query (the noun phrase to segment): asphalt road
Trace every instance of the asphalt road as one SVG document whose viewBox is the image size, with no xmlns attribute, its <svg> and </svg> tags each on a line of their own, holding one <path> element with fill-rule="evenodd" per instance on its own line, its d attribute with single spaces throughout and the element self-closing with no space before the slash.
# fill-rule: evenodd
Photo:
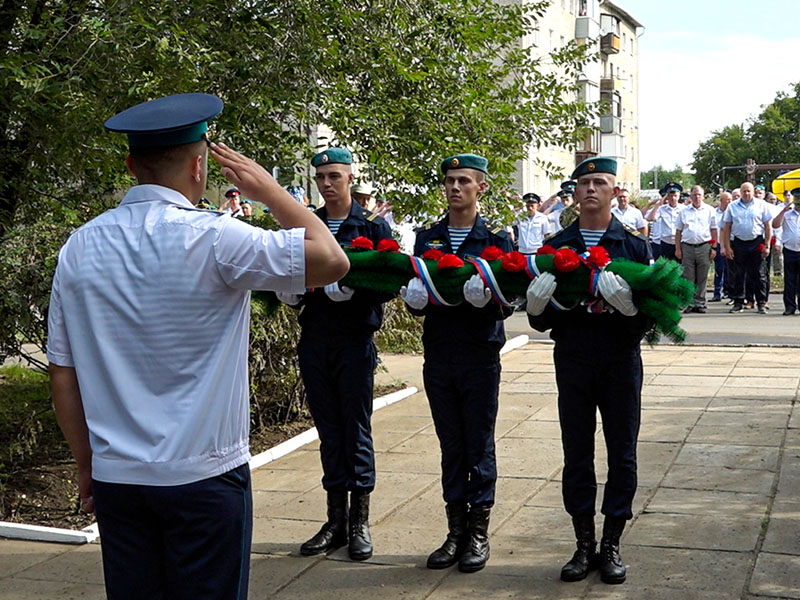
<svg viewBox="0 0 800 600">
<path fill-rule="evenodd" d="M 688 333 L 685 345 L 762 346 L 800 347 L 800 314 L 789 316 L 782 316 L 783 304 L 780 294 L 771 294 L 769 302 L 771 309 L 766 315 L 759 314 L 754 310 L 749 310 L 736 314 L 731 314 L 725 300 L 720 303 L 708 303 L 708 312 L 704 314 L 686 314 L 680 324 Z M 506 320 L 506 331 L 508 339 L 524 333 L 534 340 L 548 340 L 550 335 L 536 331 L 529 327 L 525 312 L 516 312 Z M 661 343 L 672 344 L 667 339 Z"/>
</svg>

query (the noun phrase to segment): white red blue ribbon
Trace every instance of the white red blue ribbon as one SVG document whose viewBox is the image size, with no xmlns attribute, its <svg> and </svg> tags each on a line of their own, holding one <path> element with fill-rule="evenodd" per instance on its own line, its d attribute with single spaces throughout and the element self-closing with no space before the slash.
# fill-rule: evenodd
<svg viewBox="0 0 800 600">
<path fill-rule="evenodd" d="M 514 306 L 506 300 L 487 261 L 484 259 L 477 257 L 467 261 L 476 267 L 475 268 L 486 286 L 490 291 L 494 301 L 502 306 L 509 307 Z"/>
<path fill-rule="evenodd" d="M 455 306 L 459 303 L 454 304 L 448 303 L 436 288 L 433 282 L 424 259 L 410 255 L 411 264 L 416 274 L 422 281 L 428 293 L 429 301 L 436 306 Z"/>
</svg>

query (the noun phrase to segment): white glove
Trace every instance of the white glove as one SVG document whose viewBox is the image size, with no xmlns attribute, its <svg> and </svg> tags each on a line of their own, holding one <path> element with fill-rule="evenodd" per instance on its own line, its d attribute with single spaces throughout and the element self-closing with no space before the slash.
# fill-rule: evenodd
<svg viewBox="0 0 800 600">
<path fill-rule="evenodd" d="M 632 298 L 632 291 L 629 284 L 623 279 L 617 275 L 608 271 L 602 271 L 598 278 L 597 290 L 607 302 L 625 316 L 633 316 L 638 313 L 638 309 L 634 304 Z"/>
<path fill-rule="evenodd" d="M 526 292 L 526 298 L 527 302 L 526 311 L 533 316 L 538 316 L 543 312 L 554 293 L 556 288 L 556 277 L 551 273 L 545 272 L 533 279 Z"/>
<path fill-rule="evenodd" d="M 354 294 L 354 290 L 346 286 L 340 287 L 338 281 L 325 286 L 323 288 L 326 295 L 334 302 L 341 302 L 350 300 Z"/>
<path fill-rule="evenodd" d="M 463 293 L 465 300 L 475 307 L 480 308 L 484 307 L 491 299 L 491 292 L 485 285 L 481 277 L 476 273 L 466 281 L 463 287 Z"/>
<path fill-rule="evenodd" d="M 420 310 L 426 306 L 429 300 L 427 291 L 424 284 L 420 278 L 414 278 L 409 281 L 407 285 L 400 288 L 400 295 L 404 302 L 414 309 Z"/>
<path fill-rule="evenodd" d="M 276 296 L 281 302 L 290 306 L 295 306 L 299 303 L 301 299 L 301 295 L 291 293 L 287 292 L 276 292 Z"/>
</svg>

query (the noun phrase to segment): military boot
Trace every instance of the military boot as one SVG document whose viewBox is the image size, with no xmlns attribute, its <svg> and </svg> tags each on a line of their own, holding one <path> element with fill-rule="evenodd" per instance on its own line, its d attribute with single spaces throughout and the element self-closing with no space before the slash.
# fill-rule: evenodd
<svg viewBox="0 0 800 600">
<path fill-rule="evenodd" d="M 593 515 L 584 515 L 571 518 L 577 542 L 577 548 L 571 560 L 564 565 L 561 571 L 561 580 L 567 582 L 573 582 L 585 579 L 590 571 L 597 568 L 598 558 L 596 552 L 595 528 Z"/>
<path fill-rule="evenodd" d="M 370 496 L 369 492 L 357 492 L 355 491 L 351 493 L 351 502 L 349 520 L 349 555 L 352 560 L 367 560 L 373 555 L 373 548 L 369 528 L 369 506 Z"/>
<path fill-rule="evenodd" d="M 316 534 L 302 545 L 300 551 L 302 556 L 310 556 L 320 554 L 338 548 L 347 544 L 347 491 L 327 491 L 327 510 L 328 520 Z"/>
<path fill-rule="evenodd" d="M 599 564 L 601 579 L 604 583 L 611 584 L 620 584 L 624 582 L 626 578 L 626 568 L 623 563 L 619 551 L 619 541 L 626 522 L 624 518 L 605 517 L 599 555 Z"/>
<path fill-rule="evenodd" d="M 458 565 L 459 571 L 467 573 L 479 571 L 483 569 L 489 557 L 490 551 L 488 531 L 491 507 L 484 505 L 470 506 L 468 514 L 468 537 L 467 546 L 460 558 Z"/>
<path fill-rule="evenodd" d="M 449 503 L 445 506 L 449 530 L 445 541 L 442 546 L 429 555 L 426 566 L 431 569 L 442 569 L 450 567 L 458 561 L 465 549 L 468 538 L 467 531 L 468 510 L 466 504 L 458 503 Z"/>
</svg>

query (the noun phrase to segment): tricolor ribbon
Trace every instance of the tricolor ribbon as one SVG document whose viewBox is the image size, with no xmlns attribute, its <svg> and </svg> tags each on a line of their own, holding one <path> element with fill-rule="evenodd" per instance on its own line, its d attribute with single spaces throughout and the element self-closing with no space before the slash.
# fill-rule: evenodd
<svg viewBox="0 0 800 600">
<path fill-rule="evenodd" d="M 580 303 L 586 307 L 588 312 L 599 314 L 606 310 L 605 304 L 598 295 L 597 286 L 599 280 L 599 276 L 603 268 L 588 260 L 590 255 L 589 250 L 579 254 L 581 262 L 589 269 L 589 293 L 592 298 L 584 300 Z"/>
<path fill-rule="evenodd" d="M 527 255 L 526 271 L 532 280 L 539 276 L 541 273 L 536 263 L 536 255 Z M 549 304 L 558 310 L 569 310 L 568 308 L 558 302 L 555 297 L 551 297 Z"/>
<path fill-rule="evenodd" d="M 459 303 L 454 304 L 448 303 L 436 288 L 433 282 L 424 259 L 410 255 L 411 264 L 415 273 L 422 281 L 428 293 L 429 299 L 432 304 L 438 306 L 455 306 Z"/>
<path fill-rule="evenodd" d="M 486 286 L 490 290 L 493 300 L 502 306 L 509 307 L 514 306 L 506 300 L 487 261 L 484 259 L 477 257 L 467 261 L 474 266 Z"/>
</svg>

